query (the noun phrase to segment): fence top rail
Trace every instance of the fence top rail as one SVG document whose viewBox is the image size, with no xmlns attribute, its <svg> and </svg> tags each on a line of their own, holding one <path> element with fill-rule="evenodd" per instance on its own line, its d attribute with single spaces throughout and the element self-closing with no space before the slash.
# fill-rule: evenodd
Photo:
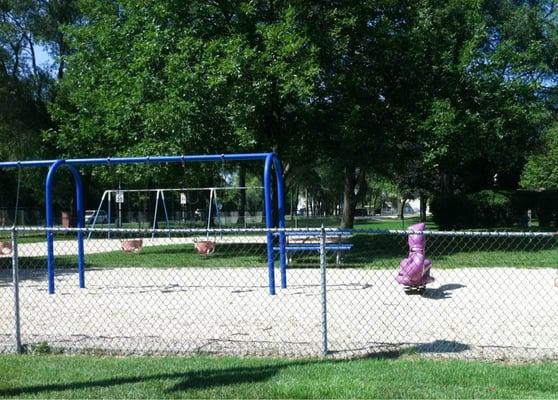
<svg viewBox="0 0 558 400">
<path fill-rule="evenodd" d="M 312 236 L 318 236 L 322 233 L 322 228 L 247 228 L 242 227 L 236 228 L 160 228 L 156 229 L 150 228 L 129 228 L 103 227 L 67 228 L 59 226 L 52 227 L 34 226 L 6 226 L 0 228 L 0 232 L 37 232 L 88 233 L 92 232 L 103 233 L 109 232 L 114 233 L 162 234 L 199 233 L 266 233 L 280 234 L 283 233 L 287 236 L 294 234 L 301 236 L 305 235 Z M 558 232 L 515 232 L 503 231 L 499 232 L 485 231 L 424 231 L 402 230 L 357 229 L 323 228 L 323 231 L 326 236 L 341 236 L 345 237 L 359 234 L 368 235 L 405 236 L 411 234 L 430 236 L 463 237 L 553 237 L 558 236 Z"/>
</svg>

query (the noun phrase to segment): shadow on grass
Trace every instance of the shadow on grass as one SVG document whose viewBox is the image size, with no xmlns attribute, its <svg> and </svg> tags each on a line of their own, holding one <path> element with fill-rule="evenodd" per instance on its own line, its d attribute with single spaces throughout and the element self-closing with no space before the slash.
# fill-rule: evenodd
<svg viewBox="0 0 558 400">
<path fill-rule="evenodd" d="M 53 392 L 62 392 L 70 390 L 82 390 L 98 388 L 105 388 L 117 386 L 169 379 L 178 381 L 163 391 L 167 393 L 173 393 L 191 390 L 199 390 L 243 384 L 261 383 L 269 380 L 285 368 L 328 363 L 326 364 L 346 363 L 347 359 L 331 359 L 317 360 L 306 360 L 267 364 L 253 367 L 212 368 L 200 370 L 136 376 L 123 376 L 106 379 L 80 381 L 76 382 L 23 386 L 5 389 L 0 389 L 0 397 L 25 396 Z M 358 359 L 396 359 L 418 353 L 445 352 L 457 353 L 468 350 L 470 346 L 457 342 L 441 340 L 437 340 L 430 343 L 416 344 L 410 347 L 381 351 L 371 352 Z M 343 353 L 343 350 L 329 353 Z"/>
<path fill-rule="evenodd" d="M 0 397 L 31 395 L 52 392 L 62 392 L 70 390 L 80 390 L 109 387 L 169 379 L 178 379 L 178 382 L 163 391 L 167 393 L 179 392 L 192 389 L 203 389 L 248 383 L 255 383 L 267 381 L 277 374 L 282 369 L 293 366 L 311 364 L 312 360 L 307 362 L 290 362 L 272 365 L 264 365 L 256 367 L 240 367 L 220 369 L 208 369 L 192 371 L 135 376 L 123 376 L 107 379 L 40 385 L 24 386 L 0 390 Z"/>
</svg>

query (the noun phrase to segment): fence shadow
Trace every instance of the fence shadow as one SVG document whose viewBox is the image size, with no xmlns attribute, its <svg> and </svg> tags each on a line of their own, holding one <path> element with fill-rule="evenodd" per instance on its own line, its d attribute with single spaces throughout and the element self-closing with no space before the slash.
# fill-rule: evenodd
<svg viewBox="0 0 558 400">
<path fill-rule="evenodd" d="M 359 357 L 351 357 L 351 359 L 395 359 L 415 354 L 434 353 L 460 353 L 471 349 L 470 345 L 460 342 L 444 340 L 433 340 L 435 341 L 424 343 L 401 343 L 397 344 L 387 343 L 374 343 L 368 348 L 363 347 L 359 348 L 350 348 L 338 350 L 331 350 L 330 354 L 336 356 L 352 355 L 356 352 L 363 354 Z"/>
<path fill-rule="evenodd" d="M 115 386 L 163 380 L 179 380 L 164 391 L 170 393 L 194 389 L 204 389 L 221 386 L 236 385 L 242 383 L 255 383 L 268 380 L 278 373 L 281 369 L 303 363 L 298 362 L 273 365 L 265 365 L 257 367 L 240 367 L 220 369 L 213 369 L 135 376 L 123 376 L 98 380 L 86 380 L 74 382 L 40 385 L 22 386 L 0 390 L 0 397 L 41 395 L 41 393 L 60 392 L 71 390 L 77 390 L 114 387 Z"/>
</svg>

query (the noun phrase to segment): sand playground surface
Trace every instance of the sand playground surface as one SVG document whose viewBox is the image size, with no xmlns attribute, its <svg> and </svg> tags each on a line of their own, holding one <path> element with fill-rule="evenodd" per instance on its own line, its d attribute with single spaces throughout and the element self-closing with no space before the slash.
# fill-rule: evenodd
<svg viewBox="0 0 558 400">
<path fill-rule="evenodd" d="M 57 269 L 55 295 L 47 294 L 46 270 L 20 271 L 21 341 L 29 347 L 42 342 L 65 351 L 93 351 L 128 354 L 220 354 L 300 357 L 321 355 L 324 323 L 319 269 L 293 269 L 288 271 L 288 287 L 277 291 L 275 297 L 268 294 L 266 268 L 106 268 L 86 271 L 86 289 L 78 289 L 76 270 Z M 352 357 L 388 354 L 400 351 L 427 356 L 482 359 L 536 360 L 558 358 L 558 288 L 555 284 L 558 269 L 523 269 L 502 267 L 434 270 L 435 281 L 423 295 L 407 295 L 395 281 L 396 270 L 368 270 L 347 268 L 327 268 L 327 341 L 329 354 L 334 357 Z M 3 269 L 0 273 L 0 350 L 12 352 L 14 345 L 13 291 L 11 285 L 11 271 Z"/>
</svg>

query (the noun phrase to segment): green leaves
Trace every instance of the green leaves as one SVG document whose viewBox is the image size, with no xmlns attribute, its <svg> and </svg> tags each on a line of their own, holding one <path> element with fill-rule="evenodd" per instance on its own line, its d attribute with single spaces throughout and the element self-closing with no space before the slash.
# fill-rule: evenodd
<svg viewBox="0 0 558 400">
<path fill-rule="evenodd" d="M 556 123 L 546 131 L 542 142 L 529 157 L 521 178 L 521 187 L 528 189 L 558 189 L 558 124 Z"/>
</svg>

